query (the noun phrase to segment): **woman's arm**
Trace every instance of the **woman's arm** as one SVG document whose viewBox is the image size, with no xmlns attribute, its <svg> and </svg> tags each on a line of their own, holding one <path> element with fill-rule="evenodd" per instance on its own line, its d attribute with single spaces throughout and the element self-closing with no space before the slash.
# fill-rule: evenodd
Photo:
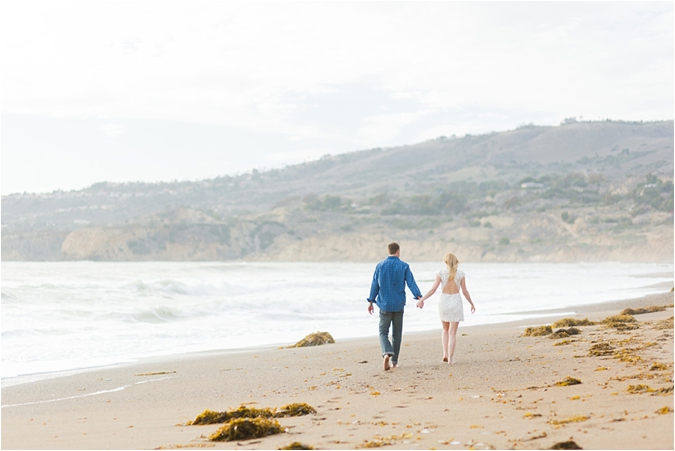
<svg viewBox="0 0 675 451">
<path fill-rule="evenodd" d="M 475 307 L 471 299 L 471 297 L 466 287 L 466 277 L 463 277 L 460 284 L 462 289 L 462 291 L 465 297 L 470 304 L 471 306 L 471 313 L 473 314 L 475 311 Z"/>
<path fill-rule="evenodd" d="M 433 286 L 432 287 L 416 304 L 418 308 L 423 308 L 424 304 L 424 300 L 428 299 L 430 297 L 435 293 L 441 282 L 441 279 L 439 275 L 436 275 L 436 278 Z"/>
</svg>

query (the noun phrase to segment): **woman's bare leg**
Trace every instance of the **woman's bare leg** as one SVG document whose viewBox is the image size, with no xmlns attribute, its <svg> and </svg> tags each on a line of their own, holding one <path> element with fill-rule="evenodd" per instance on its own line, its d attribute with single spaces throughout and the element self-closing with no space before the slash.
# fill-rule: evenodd
<svg viewBox="0 0 675 451">
<path fill-rule="evenodd" d="M 454 322 L 450 323 L 444 323 L 444 328 L 446 324 L 450 325 L 449 330 L 444 330 L 444 333 L 448 333 L 449 337 L 448 344 L 446 345 L 449 352 L 449 362 L 450 364 L 454 363 L 453 358 L 455 350 L 456 344 L 456 336 L 458 328 L 459 322 Z"/>
<path fill-rule="evenodd" d="M 443 326 L 442 336 L 443 362 L 448 362 L 449 360 L 448 348 L 449 344 L 449 331 L 450 323 L 448 322 L 442 321 L 442 328 Z"/>
</svg>

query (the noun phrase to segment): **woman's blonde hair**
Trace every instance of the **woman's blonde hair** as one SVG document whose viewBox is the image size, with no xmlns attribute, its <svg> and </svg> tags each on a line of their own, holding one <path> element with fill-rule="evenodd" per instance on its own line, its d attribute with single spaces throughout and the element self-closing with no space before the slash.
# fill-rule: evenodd
<svg viewBox="0 0 675 451">
<path fill-rule="evenodd" d="M 459 263 L 459 261 L 455 255 L 449 252 L 445 255 L 443 260 L 447 267 L 449 272 L 448 281 L 454 281 L 457 272 L 457 268 Z"/>
</svg>

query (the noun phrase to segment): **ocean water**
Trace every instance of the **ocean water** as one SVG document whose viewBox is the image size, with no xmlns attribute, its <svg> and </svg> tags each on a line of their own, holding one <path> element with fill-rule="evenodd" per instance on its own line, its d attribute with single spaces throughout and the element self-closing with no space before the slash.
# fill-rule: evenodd
<svg viewBox="0 0 675 451">
<path fill-rule="evenodd" d="M 7 386 L 53 376 L 58 373 L 136 361 L 147 357 L 213 350 L 228 350 L 293 344 L 312 331 L 328 331 L 337 339 L 377 336 L 377 314 L 370 316 L 366 311 L 371 278 L 376 263 L 309 263 L 167 262 L 117 263 L 105 262 L 3 262 L 1 318 L 2 338 L 2 385 Z M 473 316 L 465 306 L 466 325 L 487 324 L 540 316 L 547 309 L 564 308 L 573 314 L 575 306 L 637 297 L 667 291 L 664 286 L 673 282 L 673 264 L 586 263 L 582 264 L 525 264 L 467 263 L 459 265 L 466 273 L 467 287 L 477 307 Z M 439 293 L 430 299 L 423 310 L 417 309 L 410 293 L 403 332 L 439 329 L 436 306 Z M 411 263 L 412 270 L 423 294 L 429 289 L 442 262 Z"/>
</svg>

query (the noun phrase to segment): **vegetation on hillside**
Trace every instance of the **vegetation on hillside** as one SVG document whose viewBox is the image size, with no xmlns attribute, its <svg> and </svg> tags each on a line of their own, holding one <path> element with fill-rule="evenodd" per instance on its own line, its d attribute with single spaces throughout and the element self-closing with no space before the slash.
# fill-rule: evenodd
<svg viewBox="0 0 675 451">
<path fill-rule="evenodd" d="M 526 126 L 513 131 L 460 138 L 440 138 L 416 145 L 389 149 L 373 149 L 322 158 L 313 162 L 270 171 L 259 171 L 194 182 L 97 184 L 79 191 L 2 196 L 3 259 L 231 259 L 263 254 L 282 242 L 287 246 L 315 237 L 360 233 L 428 240 L 431 235 L 454 241 L 466 229 L 463 241 L 481 249 L 481 257 L 506 253 L 522 255 L 551 252 L 584 242 L 605 241 L 607 246 L 628 247 L 651 240 L 654 234 L 672 237 L 673 211 L 673 122 L 637 123 L 605 122 L 570 122 L 557 127 Z M 106 249 L 86 250 L 96 242 Z M 449 228 L 457 232 L 447 236 Z"/>
</svg>

